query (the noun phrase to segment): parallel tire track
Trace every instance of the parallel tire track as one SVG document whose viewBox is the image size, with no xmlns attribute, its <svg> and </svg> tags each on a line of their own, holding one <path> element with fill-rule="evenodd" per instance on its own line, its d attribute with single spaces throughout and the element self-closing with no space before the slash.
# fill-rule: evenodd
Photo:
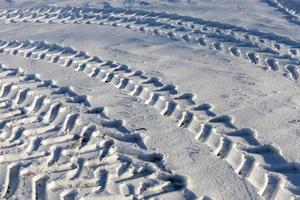
<svg viewBox="0 0 300 200">
<path fill-rule="evenodd" d="M 104 61 L 95 56 L 93 57 L 82 51 L 78 51 L 69 47 L 63 47 L 57 44 L 52 45 L 45 42 L 21 41 L 7 41 L 1 40 L 0 52 L 11 55 L 18 55 L 27 58 L 48 61 L 66 67 L 71 68 L 81 73 L 85 73 L 92 78 L 100 79 L 105 83 L 111 84 L 133 96 L 137 97 L 145 104 L 153 107 L 160 112 L 161 115 L 168 117 L 176 121 L 178 126 L 185 128 L 195 135 L 195 139 L 208 145 L 216 156 L 227 161 L 233 168 L 235 172 L 254 186 L 259 194 L 266 199 L 294 199 L 299 198 L 299 182 L 295 181 L 300 176 L 299 163 L 293 163 L 289 162 L 282 157 L 279 150 L 272 145 L 260 144 L 256 137 L 257 132 L 249 128 L 243 128 L 239 129 L 234 125 L 232 117 L 224 115 L 218 115 L 212 111 L 212 105 L 205 103 L 197 103 L 194 94 L 190 93 L 180 93 L 175 85 L 163 83 L 158 77 L 149 77 L 142 71 L 136 71 L 129 67 L 110 60 Z"/>
<path fill-rule="evenodd" d="M 174 174 L 165 167 L 162 154 L 148 150 L 139 134 L 131 132 L 124 126 L 122 130 L 129 131 L 120 132 L 122 123 L 105 117 L 100 118 L 101 109 L 91 108 L 85 96 L 79 96 L 69 88 L 56 86 L 50 81 L 42 81 L 35 75 L 31 74 L 27 75 L 23 70 L 8 68 L 1 64 L 0 69 L 0 167 L 1 171 L 0 180 L 0 191 L 1 199 L 20 199 L 18 198 L 43 200 L 50 199 L 103 199 L 107 197 L 115 199 L 147 199 L 157 197 L 167 199 L 196 199 L 195 195 L 187 188 L 187 181 L 184 177 Z"/>
<path fill-rule="evenodd" d="M 180 40 L 195 44 L 218 51 L 222 51 L 236 57 L 245 59 L 254 64 L 262 66 L 264 69 L 272 71 L 279 71 L 293 79 L 298 79 L 300 60 L 300 43 L 289 38 L 276 35 L 272 33 L 265 33 L 255 30 L 249 30 L 245 28 L 214 21 L 207 20 L 174 14 L 154 12 L 130 9 L 109 7 L 107 8 L 69 7 L 46 6 L 23 10 L 14 9 L 8 10 L 3 10 L 0 14 L 0 18 L 10 23 L 25 22 L 50 23 L 96 24 L 113 26 L 117 27 L 121 26 L 133 30 L 158 36 L 170 38 L 174 40 Z M 292 74 L 286 66 L 293 66 L 296 70 L 294 71 L 297 75 Z"/>
</svg>

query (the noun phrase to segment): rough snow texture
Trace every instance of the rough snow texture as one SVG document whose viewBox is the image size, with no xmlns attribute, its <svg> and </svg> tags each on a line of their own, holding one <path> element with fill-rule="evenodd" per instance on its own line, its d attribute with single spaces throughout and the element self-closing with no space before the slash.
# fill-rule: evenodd
<svg viewBox="0 0 300 200">
<path fill-rule="evenodd" d="M 253 1 L 247 11 L 247 3 L 232 1 L 204 1 L 116 1 L 85 4 L 69 1 L 55 5 L 50 2 L 31 4 L 24 1 L 2 1 L 0 15 L 1 26 L 0 47 L 0 81 L 1 85 L 0 100 L 0 167 L 3 172 L 0 177 L 0 192 L 3 199 L 211 199 L 300 199 L 299 136 L 299 95 L 300 37 L 296 34 L 299 29 L 299 4 L 295 1 L 271 0 Z M 244 10 L 244 19 L 231 15 L 236 4 L 239 10 Z M 255 24 L 247 13 L 253 13 L 254 9 L 257 14 L 256 19 L 261 25 Z M 217 15 L 210 15 L 210 6 Z M 200 14 L 196 8 L 207 10 Z"/>
</svg>

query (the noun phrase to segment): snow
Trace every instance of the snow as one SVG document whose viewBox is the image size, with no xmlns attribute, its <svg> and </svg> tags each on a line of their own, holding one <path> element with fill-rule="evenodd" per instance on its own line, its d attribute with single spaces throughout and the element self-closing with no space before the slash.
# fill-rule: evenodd
<svg viewBox="0 0 300 200">
<path fill-rule="evenodd" d="M 111 1 L 48 1 L 34 2 L 24 0 L 20 1 L 0 1 L 0 24 L 0 61 L 1 103 L 0 166 L 3 172 L 0 176 L 0 193 L 4 199 L 135 199 L 300 199 L 299 146 L 299 109 L 300 23 L 298 2 L 285 0 L 264 0 L 242 1 L 237 0 Z M 48 100 L 42 102 L 40 110 L 32 110 L 29 105 L 34 104 L 34 98 L 44 97 Z M 40 86 L 46 80 L 51 80 L 48 85 Z M 68 118 L 74 114 L 75 124 Z M 57 91 L 64 91 L 58 96 Z"/>
</svg>

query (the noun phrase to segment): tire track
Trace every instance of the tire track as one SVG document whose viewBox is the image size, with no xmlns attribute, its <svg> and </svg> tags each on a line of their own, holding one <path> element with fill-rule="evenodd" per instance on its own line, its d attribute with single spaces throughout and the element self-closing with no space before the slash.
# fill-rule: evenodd
<svg viewBox="0 0 300 200">
<path fill-rule="evenodd" d="M 171 199 L 196 199 L 195 195 L 187 187 L 187 181 L 184 177 L 174 174 L 165 167 L 162 154 L 148 150 L 138 134 L 126 131 L 122 133 L 118 127 L 111 126 L 115 121 L 105 117 L 100 117 L 99 109 L 92 109 L 86 99 L 78 95 L 69 88 L 56 86 L 50 81 L 42 81 L 36 75 L 26 74 L 22 69 L 11 69 L 0 64 L 0 110 L 1 114 L 0 125 L 1 129 L 0 138 L 0 168 L 2 172 L 0 176 L 0 194 L 2 199 L 17 199 L 21 197 L 27 199 L 83 199 L 115 198 L 148 199 L 152 197 Z"/>
<path fill-rule="evenodd" d="M 286 0 L 260 0 L 268 5 L 275 8 L 280 12 L 285 15 L 286 20 L 291 23 L 293 23 L 297 25 L 300 25 L 300 16 L 299 11 L 298 11 L 294 8 L 298 5 L 294 5 L 291 1 L 290 3 L 285 1 Z"/>
<path fill-rule="evenodd" d="M 300 178 L 299 164 L 290 162 L 284 159 L 279 150 L 272 145 L 261 144 L 257 139 L 257 132 L 249 128 L 237 128 L 234 124 L 232 116 L 218 115 L 212 111 L 213 106 L 207 103 L 200 103 L 196 102 L 195 95 L 191 93 L 180 93 L 175 85 L 163 83 L 158 77 L 149 77 L 142 71 L 136 71 L 126 65 L 120 64 L 111 60 L 105 61 L 98 57 L 93 57 L 82 51 L 78 51 L 69 47 L 64 47 L 55 44 L 51 45 L 46 42 L 20 41 L 1 41 L 0 52 L 11 55 L 18 55 L 30 59 L 42 60 L 58 64 L 64 67 L 71 68 L 81 73 L 84 73 L 93 78 L 101 79 L 104 83 L 111 84 L 120 89 L 125 91 L 129 95 L 135 96 L 141 100 L 145 104 L 153 107 L 162 115 L 173 119 L 179 127 L 185 128 L 195 135 L 195 139 L 205 144 L 211 148 L 216 156 L 227 161 L 233 168 L 235 172 L 254 186 L 257 190 L 258 194 L 267 199 L 294 199 L 299 198 L 300 192 L 299 182 L 295 181 L 298 177 Z"/>
<path fill-rule="evenodd" d="M 300 61 L 300 43 L 289 38 L 276 35 L 272 33 L 265 33 L 255 30 L 249 30 L 245 28 L 214 21 L 207 20 L 174 14 L 119 8 L 110 7 L 106 8 L 72 7 L 45 6 L 23 10 L 3 10 L 0 14 L 0 18 L 10 23 L 24 22 L 51 23 L 91 24 L 106 25 L 117 27 L 124 27 L 128 29 L 154 35 L 161 37 L 166 37 L 175 40 L 179 40 L 209 48 L 229 54 L 242 59 L 245 59 L 254 64 L 259 65 L 271 71 L 280 71 L 284 74 L 289 74 L 291 79 L 296 78 L 287 70 L 287 66 L 293 66 L 299 69 Z M 267 62 L 273 60 L 275 62 Z M 276 62 L 276 67 L 273 66 Z"/>
</svg>

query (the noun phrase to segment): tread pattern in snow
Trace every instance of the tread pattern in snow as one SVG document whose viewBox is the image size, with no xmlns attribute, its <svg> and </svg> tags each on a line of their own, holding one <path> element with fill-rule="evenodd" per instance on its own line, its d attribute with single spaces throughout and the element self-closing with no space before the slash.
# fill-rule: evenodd
<svg viewBox="0 0 300 200">
<path fill-rule="evenodd" d="M 299 76 L 300 56 L 300 43 L 289 38 L 270 33 L 266 33 L 256 30 L 249 30 L 243 27 L 235 26 L 220 22 L 212 21 L 175 14 L 152 12 L 141 10 L 109 7 L 107 8 L 71 7 L 45 6 L 23 10 L 14 9 L 8 10 L 3 10 L 0 14 L 0 18 L 10 23 L 25 22 L 52 23 L 91 24 L 107 25 L 117 27 L 124 27 L 128 29 L 155 35 L 155 36 L 166 37 L 175 40 L 179 40 L 209 48 L 229 54 L 238 58 L 245 59 L 254 64 L 261 66 L 265 69 L 271 71 L 279 71 L 293 79 L 297 80 Z M 294 70 L 290 71 L 291 65 Z"/>
<path fill-rule="evenodd" d="M 297 5 L 295 2 L 297 1 L 295 0 L 294 4 L 291 0 L 260 0 L 265 3 L 266 3 L 270 6 L 275 8 L 284 15 L 287 21 L 291 23 L 293 23 L 297 25 L 300 25 L 300 14 L 299 12 L 300 8 L 300 4 Z"/>
<path fill-rule="evenodd" d="M 237 128 L 231 116 L 218 115 L 212 111 L 213 105 L 206 103 L 198 103 L 192 93 L 181 93 L 175 85 L 163 83 L 158 77 L 150 77 L 142 71 L 137 71 L 126 65 L 120 64 L 112 60 L 104 61 L 100 58 L 95 56 L 90 56 L 85 52 L 76 50 L 71 48 L 45 42 L 21 41 L 6 41 L 2 40 L 0 47 L 0 52 L 11 55 L 16 55 L 23 56 L 29 59 L 34 59 L 47 61 L 76 70 L 80 73 L 84 73 L 93 78 L 101 79 L 104 83 L 111 84 L 120 89 L 125 91 L 129 95 L 135 96 L 142 100 L 146 105 L 154 107 L 162 115 L 170 118 L 177 122 L 177 126 L 185 128 L 195 135 L 195 139 L 209 146 L 213 151 L 216 156 L 227 161 L 238 175 L 247 180 L 256 188 L 258 193 L 266 199 L 282 199 L 299 198 L 299 182 L 295 181 L 300 176 L 298 163 L 291 163 L 284 159 L 279 150 L 272 145 L 261 144 L 257 139 L 257 132 L 249 128 Z"/>
<path fill-rule="evenodd" d="M 162 154 L 148 150 L 138 133 L 119 132 L 122 122 L 99 116 L 99 109 L 92 109 L 84 96 L 79 96 L 69 88 L 56 86 L 50 81 L 42 81 L 35 75 L 31 74 L 27 75 L 22 69 L 12 69 L 0 64 L 0 125 L 1 129 L 0 138 L 0 189 L 1 199 L 17 199 L 21 197 L 25 199 L 99 199 L 104 194 L 113 199 L 146 199 L 152 197 L 171 199 L 195 199 L 194 195 L 187 187 L 187 181 L 184 177 L 174 174 L 165 167 Z"/>
</svg>

